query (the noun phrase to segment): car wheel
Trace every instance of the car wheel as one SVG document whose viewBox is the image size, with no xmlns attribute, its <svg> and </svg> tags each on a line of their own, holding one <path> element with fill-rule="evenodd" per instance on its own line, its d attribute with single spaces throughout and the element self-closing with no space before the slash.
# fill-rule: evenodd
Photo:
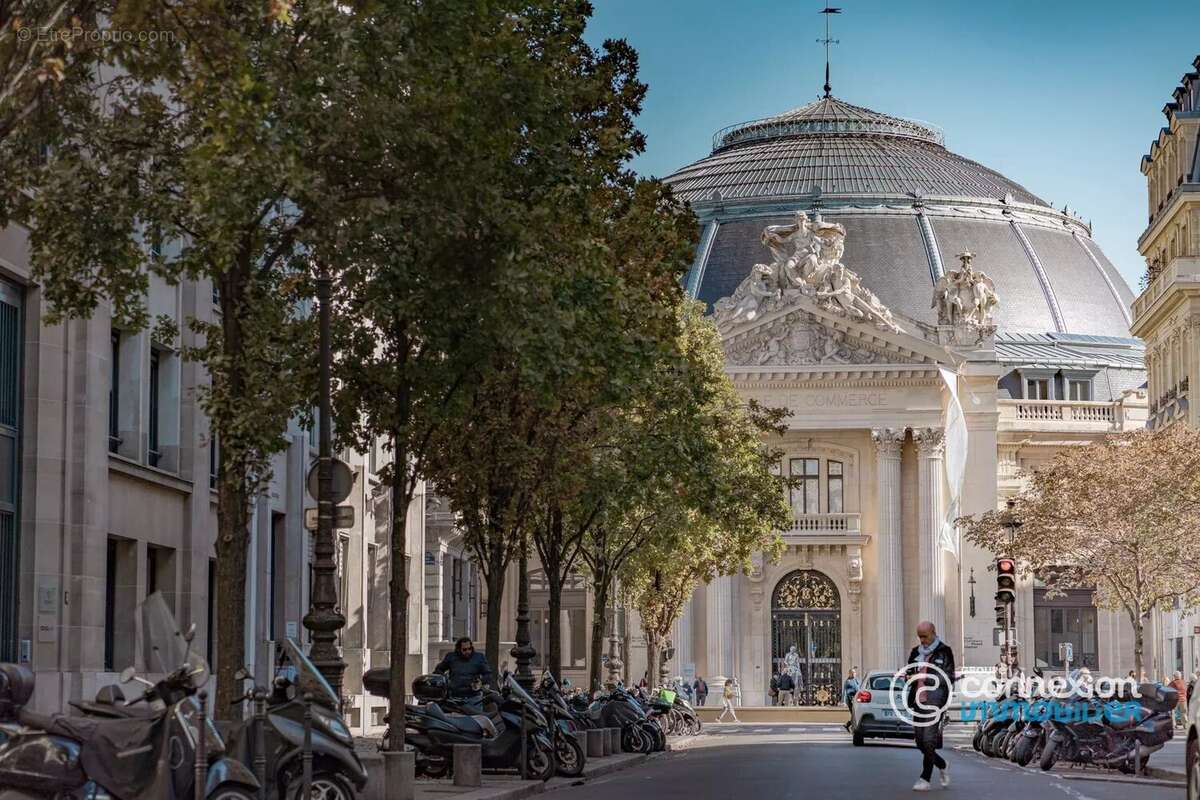
<svg viewBox="0 0 1200 800">
<path fill-rule="evenodd" d="M 1200 800 L 1200 745 L 1195 737 L 1191 737 L 1188 742 L 1186 752 L 1187 790 L 1187 800 Z"/>
<path fill-rule="evenodd" d="M 854 746 L 863 746 L 865 743 L 865 739 L 863 733 L 858 728 L 854 728 L 852 734 L 852 741 Z"/>
</svg>

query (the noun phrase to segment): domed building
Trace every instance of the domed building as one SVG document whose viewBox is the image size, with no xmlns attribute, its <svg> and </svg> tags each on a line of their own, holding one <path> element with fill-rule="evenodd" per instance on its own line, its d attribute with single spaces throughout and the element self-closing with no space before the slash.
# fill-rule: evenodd
<svg viewBox="0 0 1200 800">
<path fill-rule="evenodd" d="M 749 573 L 719 578 L 698 590 L 677 626 L 673 670 L 684 676 L 702 675 L 712 687 L 731 675 L 739 680 L 744 705 L 770 704 L 767 689 L 772 672 L 793 672 L 805 705 L 841 705 L 840 683 L 848 670 L 895 669 L 906 659 L 919 620 L 932 620 L 965 667 L 990 671 L 1007 651 L 1025 668 L 1062 669 L 1057 644 L 1072 641 L 1075 665 L 1122 676 L 1132 661 L 1131 631 L 1118 616 L 1093 608 L 1089 591 L 1051 599 L 1030 580 L 1021 585 L 1007 626 L 993 607 L 995 556 L 960 541 L 954 519 L 996 508 L 1021 488 L 1020 472 L 1046 462 L 1061 448 L 1146 424 L 1143 349 L 1129 334 L 1131 291 L 1091 236 L 1090 226 L 1068 209 L 1058 210 L 1021 185 L 946 148 L 939 128 L 853 105 L 828 95 L 796 110 L 718 130 L 710 154 L 664 179 L 696 212 L 703 230 L 686 289 L 712 312 L 722 335 L 729 374 L 743 397 L 790 410 L 787 433 L 769 443 L 783 452 L 779 470 L 795 479 L 792 526 L 782 533 L 787 552 L 776 564 L 757 559 Z"/>
</svg>

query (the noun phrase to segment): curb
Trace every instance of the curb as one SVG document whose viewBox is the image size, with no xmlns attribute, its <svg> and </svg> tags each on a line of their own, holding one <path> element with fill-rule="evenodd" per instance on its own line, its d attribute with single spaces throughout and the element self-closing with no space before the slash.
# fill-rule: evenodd
<svg viewBox="0 0 1200 800">
<path fill-rule="evenodd" d="M 614 773 L 625 769 L 643 764 L 659 754 L 627 754 L 630 756 L 613 762 L 606 758 L 607 763 L 598 763 L 591 767 L 585 767 L 584 774 L 576 778 L 555 777 L 544 783 L 538 782 L 520 782 L 510 787 L 494 786 L 485 786 L 470 792 L 453 795 L 453 800 L 518 800 L 586 783 L 592 779 Z"/>
</svg>

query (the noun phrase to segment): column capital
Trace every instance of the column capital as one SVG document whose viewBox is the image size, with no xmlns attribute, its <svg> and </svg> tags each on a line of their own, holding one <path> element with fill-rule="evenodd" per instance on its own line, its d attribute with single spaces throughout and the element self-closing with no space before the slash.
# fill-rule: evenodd
<svg viewBox="0 0 1200 800">
<path fill-rule="evenodd" d="M 921 456 L 925 458 L 938 458 L 942 456 L 945 444 L 945 434 L 942 428 L 927 427 L 927 428 L 914 429 L 913 433 Z"/>
<path fill-rule="evenodd" d="M 901 449 L 905 436 L 905 428 L 883 428 L 871 430 L 872 440 L 879 456 L 899 458 L 901 453 Z"/>
</svg>

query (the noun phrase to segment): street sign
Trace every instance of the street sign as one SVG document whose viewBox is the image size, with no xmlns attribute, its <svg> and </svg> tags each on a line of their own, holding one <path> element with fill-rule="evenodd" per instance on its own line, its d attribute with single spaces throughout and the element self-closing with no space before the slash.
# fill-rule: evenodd
<svg viewBox="0 0 1200 800">
<path fill-rule="evenodd" d="M 347 505 L 340 505 L 335 507 L 334 528 L 336 529 L 353 528 L 355 517 L 353 506 Z M 304 522 L 306 530 L 315 531 L 318 526 L 318 508 L 309 508 L 305 510 L 305 518 Z"/>
<path fill-rule="evenodd" d="M 354 478 L 352 471 L 348 465 L 336 458 L 331 458 L 332 466 L 332 503 L 341 503 L 349 496 L 353 486 Z M 310 468 L 306 478 L 307 490 L 311 498 L 320 502 L 319 491 L 319 474 L 320 460 L 318 459 Z"/>
</svg>

